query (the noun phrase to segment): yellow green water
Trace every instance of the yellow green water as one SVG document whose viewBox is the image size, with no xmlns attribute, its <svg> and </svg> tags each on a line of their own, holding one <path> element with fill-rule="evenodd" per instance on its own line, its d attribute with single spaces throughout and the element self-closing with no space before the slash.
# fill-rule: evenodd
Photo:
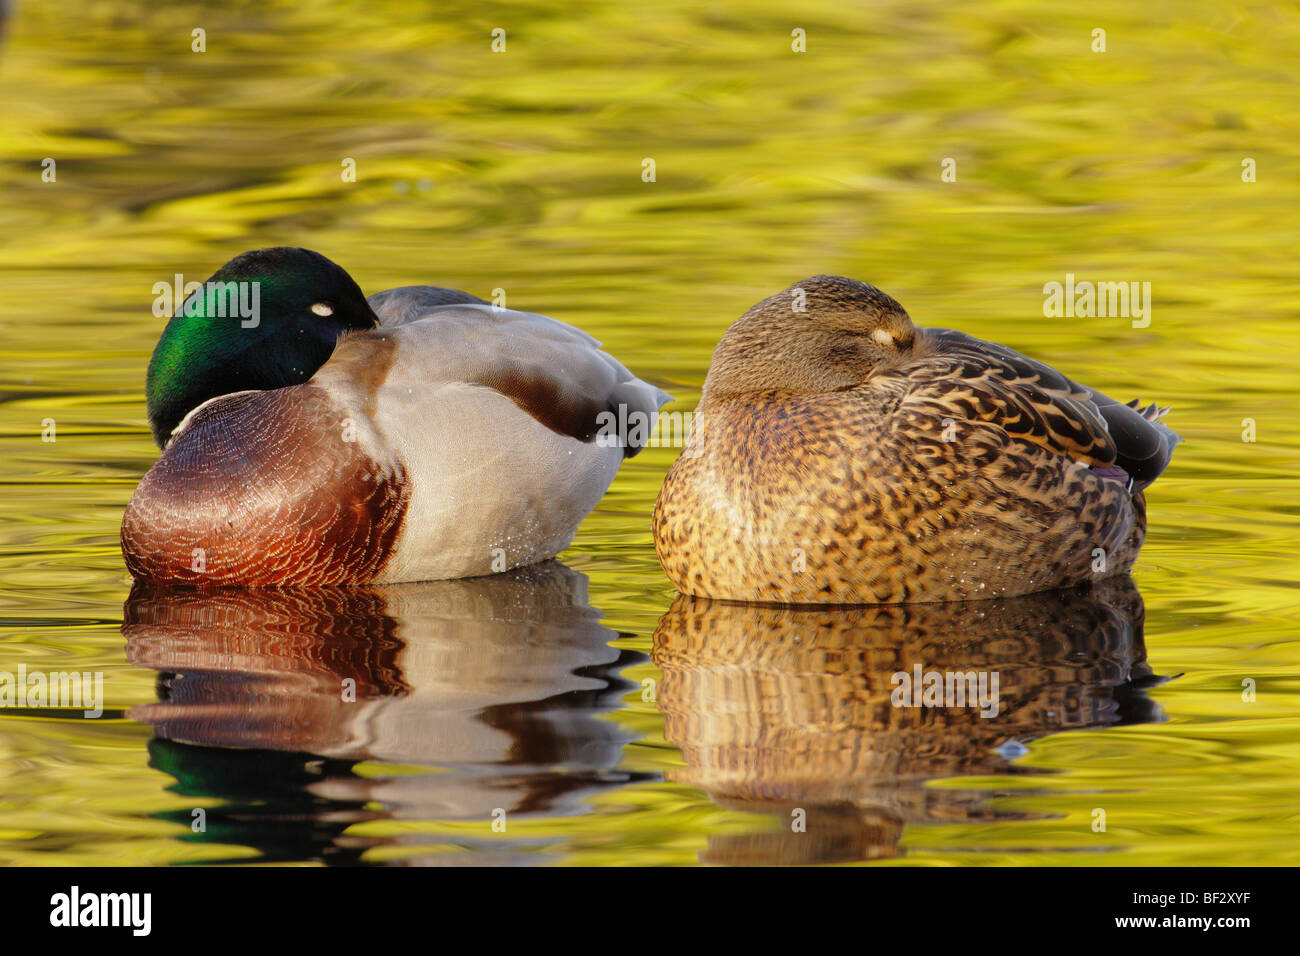
<svg viewBox="0 0 1300 956">
<path fill-rule="evenodd" d="M 102 670 L 107 710 L 97 721 L 50 710 L 0 710 L 0 862 L 26 864 L 166 864 L 198 861 L 535 862 L 582 864 L 871 859 L 894 864 L 1300 864 L 1300 646 L 1296 633 L 1298 422 L 1300 117 L 1295 108 L 1296 9 L 1264 4 L 983 4 L 564 4 L 290 2 L 136 5 L 73 1 L 21 4 L 0 48 L 0 670 Z M 937 617 L 804 623 L 738 611 L 707 616 L 695 647 L 653 555 L 647 515 L 674 449 L 651 449 L 628 463 L 561 561 L 587 578 L 588 600 L 550 605 L 527 578 L 507 597 L 426 588 L 322 607 L 188 604 L 130 592 L 116 537 L 125 500 L 156 456 L 144 419 L 142 375 L 159 330 L 151 287 L 179 272 L 201 280 L 237 251 L 276 243 L 310 246 L 344 265 L 367 292 L 422 281 L 457 287 L 580 324 L 641 375 L 693 407 L 717 336 L 752 303 L 808 274 L 833 271 L 876 283 L 900 300 L 916 320 L 1002 341 L 1110 394 L 1173 404 L 1169 423 L 1187 440 L 1150 496 L 1151 533 L 1133 577 L 1145 604 L 1144 646 L 1129 612 L 1101 627 L 1095 607 L 1037 605 L 1000 620 L 967 607 Z M 853 697 L 916 657 L 997 663 L 1022 695 L 1002 723 L 891 727 Z M 1152 283 L 1152 318 L 1044 318 L 1042 286 L 1065 278 Z M 1143 653 L 1160 686 L 1114 692 Z M 337 704 L 339 679 L 351 675 L 369 712 Z M 790 832 L 791 808 L 808 811 L 808 833 Z M 506 29 L 506 52 L 491 53 L 492 28 Z M 1106 29 L 1107 52 L 1092 53 L 1092 29 Z M 791 51 L 792 29 L 806 30 L 807 53 Z M 191 52 L 193 28 L 205 28 L 207 52 Z M 341 181 L 343 159 L 356 160 L 357 183 Z M 1242 182 L 1242 159 L 1255 160 L 1258 181 Z M 43 158 L 56 160 L 56 182 L 41 181 Z M 943 159 L 956 159 L 956 182 L 941 181 Z M 206 811 L 207 833 L 192 832 L 193 809 Z M 1028 752 L 994 751 L 1008 737 Z"/>
</svg>

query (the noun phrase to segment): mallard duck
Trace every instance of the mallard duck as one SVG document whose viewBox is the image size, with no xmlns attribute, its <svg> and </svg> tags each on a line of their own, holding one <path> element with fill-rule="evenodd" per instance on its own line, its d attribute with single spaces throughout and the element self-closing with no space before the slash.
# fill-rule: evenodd
<svg viewBox="0 0 1300 956">
<path fill-rule="evenodd" d="M 814 276 L 757 304 L 727 330 L 713 355 L 689 441 L 665 480 L 653 514 L 654 541 L 666 574 L 681 592 L 713 598 L 797 604 L 931 602 L 1009 597 L 1128 572 L 1145 538 L 1145 488 L 1166 468 L 1179 437 L 1159 421 L 1168 410 L 1120 403 L 1004 346 L 950 330 L 916 327 L 898 301 L 853 278 Z"/>
<path fill-rule="evenodd" d="M 273 247 L 240 255 L 221 268 L 169 321 L 150 361 L 146 385 L 148 418 L 163 454 L 137 487 L 123 518 L 121 544 L 127 567 L 136 578 L 204 585 L 349 585 L 467 577 L 501 571 L 550 558 L 569 544 L 581 519 L 599 502 L 624 458 L 639 449 L 607 427 L 609 422 L 652 416 L 669 396 L 633 376 L 588 334 L 546 316 L 496 307 L 464 292 L 424 286 L 394 288 L 367 298 L 345 270 L 316 252 Z M 205 290 L 236 290 L 257 307 L 251 316 Z"/>
</svg>

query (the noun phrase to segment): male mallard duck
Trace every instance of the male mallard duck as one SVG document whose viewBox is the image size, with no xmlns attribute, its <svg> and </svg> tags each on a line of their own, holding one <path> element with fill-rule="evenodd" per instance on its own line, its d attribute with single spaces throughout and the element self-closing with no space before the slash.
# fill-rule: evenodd
<svg viewBox="0 0 1300 956">
<path fill-rule="evenodd" d="M 316 252 L 274 247 L 244 254 L 230 261 L 172 317 L 152 357 L 147 378 L 147 408 L 154 436 L 165 452 L 137 487 L 124 516 L 120 539 L 127 566 L 136 578 L 210 585 L 323 585 L 413 581 L 482 575 L 548 559 L 565 547 L 610 484 L 623 458 L 639 450 L 603 427 L 608 421 L 653 416 L 669 396 L 634 376 L 581 330 L 541 315 L 497 308 L 468 293 L 422 286 L 391 289 L 366 299 L 346 271 Z M 240 302 L 261 305 L 251 318 L 236 312 L 215 290 L 247 290 Z"/>
<path fill-rule="evenodd" d="M 868 284 L 842 277 L 815 276 L 757 304 L 727 330 L 715 351 L 695 418 L 695 432 L 662 486 L 652 519 L 657 552 L 668 576 L 681 592 L 714 598 L 785 603 L 885 603 L 965 600 L 1020 595 L 1125 572 L 1132 566 L 1146 534 L 1144 489 L 1166 468 L 1179 437 L 1158 421 L 1167 410 L 1119 403 L 1009 349 L 950 330 L 917 328 L 897 301 Z"/>
</svg>

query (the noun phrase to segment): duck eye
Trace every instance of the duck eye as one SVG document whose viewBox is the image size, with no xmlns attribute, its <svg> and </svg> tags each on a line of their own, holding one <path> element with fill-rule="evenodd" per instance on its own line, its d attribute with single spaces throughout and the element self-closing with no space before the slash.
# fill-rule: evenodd
<svg viewBox="0 0 1300 956">
<path fill-rule="evenodd" d="M 333 315 L 334 311 L 332 306 L 323 302 L 319 302 L 311 305 L 311 311 L 315 314 L 319 316 L 325 317 Z"/>
</svg>

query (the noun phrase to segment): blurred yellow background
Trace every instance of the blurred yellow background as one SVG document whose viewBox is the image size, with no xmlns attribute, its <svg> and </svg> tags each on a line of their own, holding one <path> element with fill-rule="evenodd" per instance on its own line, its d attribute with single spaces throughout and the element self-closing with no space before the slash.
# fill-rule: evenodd
<svg viewBox="0 0 1300 956">
<path fill-rule="evenodd" d="M 145 864 L 251 856 L 238 839 L 190 842 L 188 800 L 145 748 L 152 732 L 123 711 L 156 700 L 154 671 L 126 663 L 121 610 L 129 585 L 116 540 L 124 502 L 157 453 L 144 420 L 143 372 L 163 322 L 150 313 L 155 282 L 204 279 L 240 250 L 299 244 L 333 257 L 368 293 L 413 282 L 457 287 L 582 326 L 637 373 L 693 408 L 717 337 L 751 304 L 811 273 L 840 273 L 875 283 L 903 303 L 918 324 L 953 327 L 1007 344 L 1113 396 L 1173 405 L 1168 423 L 1187 440 L 1149 496 L 1151 534 L 1134 576 L 1146 603 L 1146 647 L 1155 673 L 1184 675 L 1153 692 L 1168 722 L 1046 736 L 1008 771 L 927 784 L 968 791 L 1010 816 L 906 826 L 900 863 L 1299 864 L 1294 791 L 1300 768 L 1300 647 L 1296 635 L 1297 449 L 1300 115 L 1296 108 L 1296 9 L 1273 4 L 989 3 L 577 3 L 253 2 L 151 5 L 71 1 L 20 4 L 0 45 L 0 494 L 0 667 L 104 670 L 108 712 L 96 723 L 0 711 L 0 863 Z M 617 766 L 629 781 L 591 796 L 582 808 L 521 822 L 518 858 L 573 863 L 694 863 L 714 836 L 778 827 L 670 775 L 684 760 L 638 682 L 658 678 L 650 638 L 673 597 L 652 549 L 647 514 L 675 449 L 652 449 L 629 462 L 562 561 L 590 577 L 590 601 L 636 660 L 622 675 L 636 685 L 607 716 L 630 738 Z M 1044 317 L 1043 285 L 1076 278 L 1152 283 L 1153 319 Z M 388 855 L 493 839 L 478 826 L 432 816 L 357 824 L 353 835 L 395 838 Z M 1097 805 L 1110 808 L 1107 833 L 1089 830 Z M 357 774 L 426 772 L 377 762 Z M 1242 702 L 1242 678 L 1258 681 L 1258 700 Z M 505 29 L 505 52 L 491 51 L 493 28 Z M 44 420 L 56 421 L 57 441 L 41 441 Z M 941 180 L 943 160 L 955 160 L 956 181 Z M 792 51 L 794 29 L 805 30 L 806 52 Z"/>
</svg>

